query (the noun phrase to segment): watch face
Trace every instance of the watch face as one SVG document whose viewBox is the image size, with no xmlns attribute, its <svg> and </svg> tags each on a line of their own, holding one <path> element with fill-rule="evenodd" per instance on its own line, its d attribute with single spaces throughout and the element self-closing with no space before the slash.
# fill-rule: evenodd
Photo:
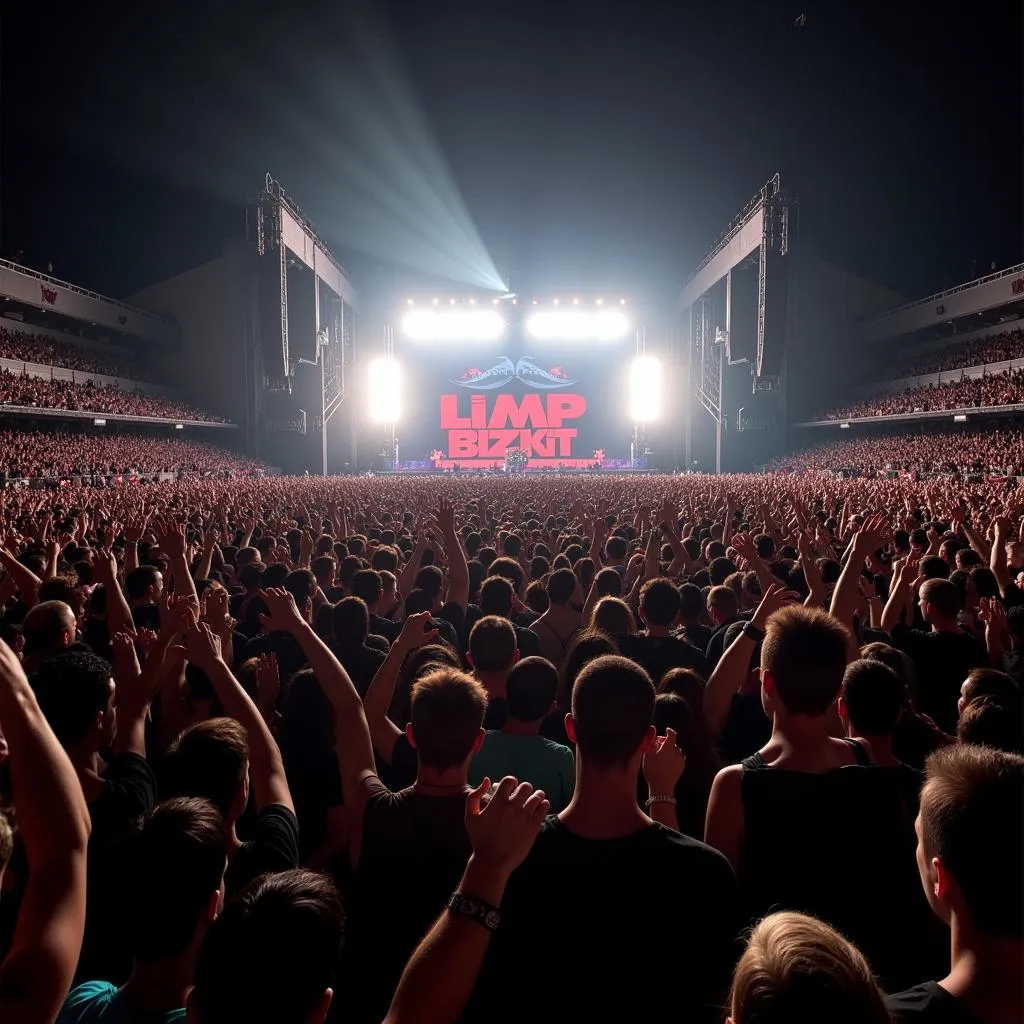
<svg viewBox="0 0 1024 1024">
<path fill-rule="evenodd" d="M 487 927 L 492 930 L 495 930 L 500 922 L 500 915 L 494 911 L 488 911 L 484 917 L 484 922 Z"/>
</svg>

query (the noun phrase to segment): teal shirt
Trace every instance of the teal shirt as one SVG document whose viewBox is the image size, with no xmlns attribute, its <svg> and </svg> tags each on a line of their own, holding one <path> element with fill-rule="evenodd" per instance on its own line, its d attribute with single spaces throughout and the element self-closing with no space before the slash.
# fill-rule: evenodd
<svg viewBox="0 0 1024 1024">
<path fill-rule="evenodd" d="M 495 783 L 508 774 L 537 788 L 542 789 L 550 802 L 552 813 L 558 813 L 566 807 L 572 798 L 575 782 L 575 760 L 571 749 L 539 735 L 514 735 L 499 731 L 487 731 L 481 748 L 470 763 L 469 782 L 475 787 L 486 777 Z"/>
<path fill-rule="evenodd" d="M 186 1012 L 184 1008 L 172 1010 L 165 1014 L 141 1016 L 132 1013 L 126 1005 L 116 986 L 105 981 L 93 981 L 81 984 L 72 989 L 57 1019 L 57 1024 L 175 1024 L 186 1021 Z"/>
</svg>

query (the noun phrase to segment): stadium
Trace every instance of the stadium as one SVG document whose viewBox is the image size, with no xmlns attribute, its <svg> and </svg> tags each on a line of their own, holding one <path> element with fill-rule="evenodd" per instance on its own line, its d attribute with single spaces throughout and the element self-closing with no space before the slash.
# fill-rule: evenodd
<svg viewBox="0 0 1024 1024">
<path fill-rule="evenodd" d="M 1004 101 L 1009 33 L 921 12 L 780 12 L 758 3 L 739 20 L 656 5 L 579 19 L 548 7 L 495 14 L 416 3 L 385 15 L 356 3 L 339 10 L 149 10 L 109 20 L 72 8 L 39 32 L 17 11 L 0 115 L 0 1020 L 67 1023 L 488 1024 L 505 1021 L 633 1020 L 638 992 L 653 1013 L 700 1024 L 917 1024 L 1024 1020 L 1024 264 L 1012 204 L 980 216 L 979 181 L 1003 197 L 1020 153 L 995 144 L 1014 116 L 976 107 L 978 93 Z M 971 89 L 948 70 L 978 47 Z"/>
</svg>

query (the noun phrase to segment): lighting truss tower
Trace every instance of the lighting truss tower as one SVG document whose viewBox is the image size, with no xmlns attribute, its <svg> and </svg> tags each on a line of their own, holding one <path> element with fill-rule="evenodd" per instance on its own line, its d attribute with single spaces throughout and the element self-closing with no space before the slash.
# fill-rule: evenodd
<svg viewBox="0 0 1024 1024">
<path fill-rule="evenodd" d="M 634 420 L 630 454 L 631 469 L 637 469 L 644 456 L 645 438 L 644 424 L 638 420 Z M 646 354 L 646 336 L 644 327 L 638 327 L 636 331 L 636 346 L 635 357 L 638 361 Z"/>
</svg>

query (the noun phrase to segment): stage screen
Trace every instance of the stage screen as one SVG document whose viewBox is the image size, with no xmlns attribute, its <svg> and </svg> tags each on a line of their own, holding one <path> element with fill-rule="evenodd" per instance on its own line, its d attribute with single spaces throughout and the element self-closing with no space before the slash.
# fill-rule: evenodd
<svg viewBox="0 0 1024 1024">
<path fill-rule="evenodd" d="M 420 344 L 396 341 L 396 356 L 403 366 L 403 415 L 399 430 L 399 461 L 403 468 L 503 468 L 507 449 L 522 449 L 530 468 L 584 468 L 602 460 L 607 467 L 628 464 L 632 428 L 628 411 L 628 373 L 636 349 L 632 337 L 616 341 L 539 341 L 513 337 L 483 344 Z"/>
</svg>

